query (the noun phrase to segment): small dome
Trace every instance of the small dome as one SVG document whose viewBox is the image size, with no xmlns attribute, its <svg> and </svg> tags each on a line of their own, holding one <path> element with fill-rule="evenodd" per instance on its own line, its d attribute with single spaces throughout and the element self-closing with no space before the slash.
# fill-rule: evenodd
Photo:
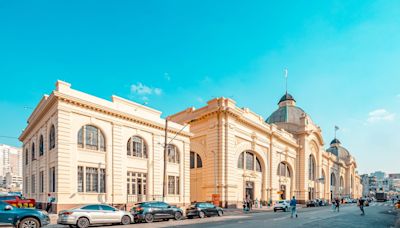
<svg viewBox="0 0 400 228">
<path fill-rule="evenodd" d="M 272 113 L 266 121 L 266 122 L 270 124 L 275 123 L 291 123 L 300 125 L 301 123 L 301 117 L 305 116 L 307 115 L 304 110 L 298 107 L 294 106 L 281 106 L 283 107 L 279 107 L 279 109 Z"/>
<path fill-rule="evenodd" d="M 335 139 L 331 141 L 330 145 L 337 144 L 341 144 L 341 142 L 337 139 L 335 137 Z"/>
<path fill-rule="evenodd" d="M 289 93 L 285 93 L 287 94 L 283 95 L 278 104 L 279 104 L 282 102 L 291 100 L 289 101 L 295 101 L 294 97 L 290 94 Z"/>
<path fill-rule="evenodd" d="M 288 93 L 286 93 L 280 100 L 278 106 L 279 104 L 279 108 L 270 115 L 265 122 L 266 122 L 270 124 L 275 123 L 289 123 L 298 125 L 302 125 L 302 121 L 301 118 L 304 117 L 308 116 L 303 109 L 300 108 L 296 106 L 296 102 L 292 95 Z"/>
<path fill-rule="evenodd" d="M 348 160 L 351 156 L 349 152 L 346 148 L 342 147 L 340 142 L 339 140 L 335 138 L 336 139 L 332 140 L 330 148 L 327 149 L 327 152 L 329 152 L 337 156 L 339 159 L 344 160 Z"/>
</svg>

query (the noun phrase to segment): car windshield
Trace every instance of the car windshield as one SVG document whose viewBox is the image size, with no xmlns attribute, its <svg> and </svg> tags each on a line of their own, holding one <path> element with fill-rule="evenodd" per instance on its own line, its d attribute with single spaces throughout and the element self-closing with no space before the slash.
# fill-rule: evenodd
<svg viewBox="0 0 400 228">
<path fill-rule="evenodd" d="M 278 204 L 282 204 L 286 201 L 278 201 Z"/>
</svg>

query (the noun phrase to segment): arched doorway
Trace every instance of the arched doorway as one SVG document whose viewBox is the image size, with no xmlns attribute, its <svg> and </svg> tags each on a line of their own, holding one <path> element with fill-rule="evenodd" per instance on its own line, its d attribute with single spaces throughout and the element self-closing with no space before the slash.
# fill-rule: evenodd
<svg viewBox="0 0 400 228">
<path fill-rule="evenodd" d="M 291 190 L 291 186 L 292 182 L 291 179 L 292 175 L 291 170 L 289 166 L 286 162 L 281 162 L 278 166 L 277 174 L 279 178 L 279 188 L 280 190 L 278 194 L 280 195 L 280 199 L 284 200 L 290 198 Z"/>
<path fill-rule="evenodd" d="M 264 173 L 263 165 L 263 161 L 260 156 L 258 156 L 255 152 L 251 151 L 243 151 L 239 156 L 237 166 L 240 172 L 242 172 L 243 182 L 241 194 L 243 196 L 238 195 L 239 201 L 242 197 L 242 201 L 246 199 L 256 200 L 261 200 L 263 195 L 262 193 L 263 185 L 263 171 Z"/>
<path fill-rule="evenodd" d="M 334 190 L 335 192 L 336 182 L 336 175 L 332 172 L 330 176 L 330 185 L 331 201 L 333 200 L 335 195 L 333 194 L 335 194 Z"/>
</svg>

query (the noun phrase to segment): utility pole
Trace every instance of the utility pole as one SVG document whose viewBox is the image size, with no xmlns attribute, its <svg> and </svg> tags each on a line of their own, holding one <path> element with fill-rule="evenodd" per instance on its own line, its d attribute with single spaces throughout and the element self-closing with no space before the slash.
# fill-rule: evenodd
<svg viewBox="0 0 400 228">
<path fill-rule="evenodd" d="M 164 149 L 164 170 L 163 175 L 164 173 L 163 184 L 163 200 L 164 202 L 167 194 L 167 175 L 167 161 L 168 141 L 167 143 L 168 137 L 168 116 L 165 121 L 165 132 Z"/>
</svg>

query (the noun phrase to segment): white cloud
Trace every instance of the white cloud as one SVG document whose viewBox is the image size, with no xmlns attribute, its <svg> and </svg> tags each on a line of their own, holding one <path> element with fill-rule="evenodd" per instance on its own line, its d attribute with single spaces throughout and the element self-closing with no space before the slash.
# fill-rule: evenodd
<svg viewBox="0 0 400 228">
<path fill-rule="evenodd" d="M 136 84 L 131 85 L 131 94 L 136 94 L 144 96 L 145 95 L 151 95 L 155 94 L 156 95 L 160 95 L 162 94 L 162 90 L 160 88 L 156 88 L 150 87 L 145 85 L 140 82 L 139 82 Z"/>
<path fill-rule="evenodd" d="M 367 120 L 370 123 L 378 122 L 383 121 L 393 121 L 395 117 L 395 114 L 393 113 L 388 112 L 386 109 L 376 109 L 378 110 L 371 111 Z"/>
</svg>

